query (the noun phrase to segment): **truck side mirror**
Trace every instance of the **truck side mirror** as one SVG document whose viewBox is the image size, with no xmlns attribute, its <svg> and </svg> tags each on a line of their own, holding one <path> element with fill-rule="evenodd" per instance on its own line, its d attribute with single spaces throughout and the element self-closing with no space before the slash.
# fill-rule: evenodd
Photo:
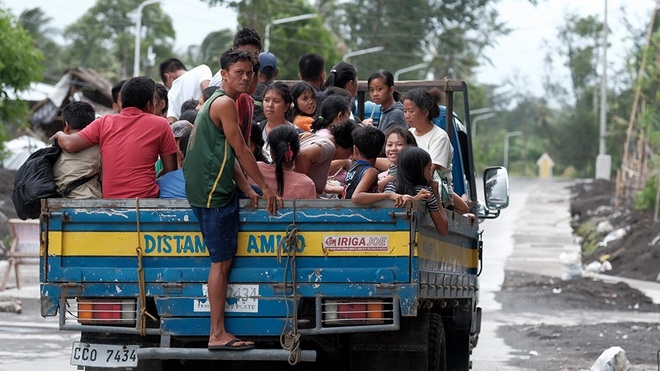
<svg viewBox="0 0 660 371">
<path fill-rule="evenodd" d="M 499 166 L 495 167 L 490 167 L 485 169 L 483 179 L 486 208 L 490 210 L 500 210 L 506 208 L 509 203 L 509 187 L 508 174 L 506 168 Z"/>
</svg>

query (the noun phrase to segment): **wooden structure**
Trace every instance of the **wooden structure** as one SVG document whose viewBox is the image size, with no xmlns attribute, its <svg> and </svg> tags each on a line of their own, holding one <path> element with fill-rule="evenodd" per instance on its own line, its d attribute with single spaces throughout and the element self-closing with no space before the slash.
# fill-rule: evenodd
<svg viewBox="0 0 660 371">
<path fill-rule="evenodd" d="M 19 265 L 26 264 L 38 264 L 40 251 L 40 238 L 39 221 L 30 219 L 25 221 L 18 219 L 9 219 L 8 224 L 10 233 L 12 240 L 10 248 L 7 254 L 8 260 L 8 265 L 0 285 L 0 291 L 3 291 L 6 287 L 11 271 L 15 270 L 16 288 L 20 290 L 20 284 Z"/>
</svg>

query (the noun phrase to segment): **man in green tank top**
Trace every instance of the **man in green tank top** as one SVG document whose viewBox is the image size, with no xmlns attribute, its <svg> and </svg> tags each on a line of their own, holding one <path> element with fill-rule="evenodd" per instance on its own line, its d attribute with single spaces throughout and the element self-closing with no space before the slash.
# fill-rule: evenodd
<svg viewBox="0 0 660 371">
<path fill-rule="evenodd" d="M 240 340 L 226 331 L 224 323 L 228 276 L 237 247 L 239 216 L 238 197 L 235 190 L 237 186 L 252 200 L 253 207 L 257 207 L 259 198 L 240 171 L 240 167 L 260 186 L 267 203 L 267 210 L 274 215 L 281 203 L 281 199 L 268 186 L 259 170 L 253 155 L 241 134 L 235 100 L 242 93 L 246 93 L 251 84 L 256 56 L 250 52 L 230 48 L 221 55 L 221 68 L 222 86 L 205 103 L 198 115 L 191 135 L 183 168 L 186 185 L 186 195 L 198 220 L 203 237 L 211 259 L 211 267 L 208 280 L 208 295 L 211 313 L 211 328 L 208 346 L 209 350 L 237 350 L 253 348 L 253 342 Z M 236 159 L 240 165 L 235 172 Z"/>
</svg>

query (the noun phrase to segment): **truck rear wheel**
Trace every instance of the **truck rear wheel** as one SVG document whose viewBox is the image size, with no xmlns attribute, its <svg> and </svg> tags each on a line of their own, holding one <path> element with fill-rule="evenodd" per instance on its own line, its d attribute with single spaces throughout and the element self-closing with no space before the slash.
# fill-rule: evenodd
<svg viewBox="0 0 660 371">
<path fill-rule="evenodd" d="M 465 331 L 450 331 L 446 335 L 446 343 L 449 356 L 448 355 L 447 363 L 451 366 L 452 370 L 462 371 L 466 371 L 470 369 L 470 347 L 469 332 Z"/>
<path fill-rule="evenodd" d="M 429 320 L 428 343 L 428 371 L 447 371 L 446 362 L 446 350 L 444 326 L 440 315 L 436 313 L 430 313 Z"/>
</svg>

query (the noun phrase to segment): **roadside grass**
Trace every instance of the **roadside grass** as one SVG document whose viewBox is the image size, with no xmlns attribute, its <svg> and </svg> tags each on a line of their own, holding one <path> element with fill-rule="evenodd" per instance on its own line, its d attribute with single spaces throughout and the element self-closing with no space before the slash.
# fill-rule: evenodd
<svg viewBox="0 0 660 371">
<path fill-rule="evenodd" d="M 579 225 L 579 226 L 575 232 L 577 235 L 583 238 L 582 246 L 582 250 L 583 254 L 589 256 L 593 254 L 599 246 L 599 238 L 598 234 L 596 230 L 597 225 L 595 220 L 591 219 Z"/>
</svg>

